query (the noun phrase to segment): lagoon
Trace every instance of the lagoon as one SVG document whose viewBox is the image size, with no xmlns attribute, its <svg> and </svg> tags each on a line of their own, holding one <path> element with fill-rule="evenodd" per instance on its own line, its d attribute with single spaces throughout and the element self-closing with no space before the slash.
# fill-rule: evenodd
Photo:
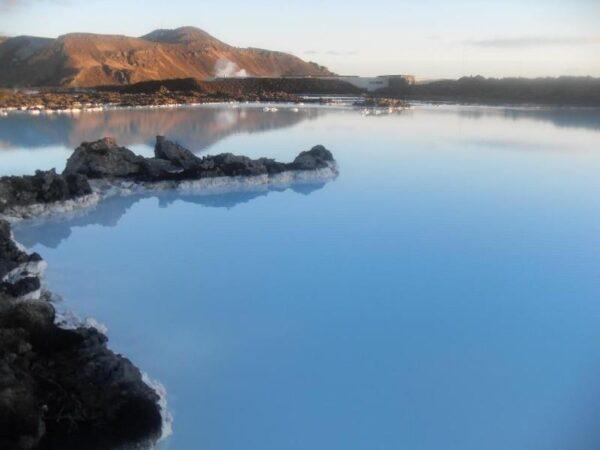
<svg viewBox="0 0 600 450">
<path fill-rule="evenodd" d="M 0 174 L 22 174 L 55 166 L 61 171 L 71 150 L 81 142 L 109 135 L 138 153 L 151 154 L 155 134 L 164 134 L 201 154 L 228 152 L 290 160 L 300 151 L 323 143 L 338 160 L 340 175 L 330 182 L 280 190 L 199 196 L 164 193 L 159 196 L 115 197 L 80 215 L 23 223 L 14 228 L 16 239 L 48 260 L 47 287 L 64 298 L 59 307 L 106 324 L 111 346 L 166 386 L 174 419 L 172 436 L 158 446 L 164 450 L 204 449 L 209 450 L 401 449 L 422 450 L 593 450 L 600 446 L 600 252 L 600 146 L 600 109 L 511 108 L 420 104 L 398 114 L 364 115 L 354 108 L 309 106 L 266 112 L 261 105 L 211 105 L 173 110 L 120 110 L 56 116 L 11 115 L 0 118 Z"/>
</svg>

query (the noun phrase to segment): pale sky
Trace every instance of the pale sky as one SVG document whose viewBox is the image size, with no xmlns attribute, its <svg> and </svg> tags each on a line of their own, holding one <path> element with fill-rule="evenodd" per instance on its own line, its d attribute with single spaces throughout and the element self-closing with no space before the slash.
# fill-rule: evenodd
<svg viewBox="0 0 600 450">
<path fill-rule="evenodd" d="M 174 28 L 187 25 L 197 26 L 229 44 L 245 47 L 249 46 L 285 51 L 322 64 L 341 74 L 375 75 L 393 73 L 410 73 L 422 78 L 456 78 L 464 75 L 519 76 L 600 75 L 600 0 L 417 0 L 327 0 L 278 1 L 272 0 L 151 0 L 141 1 L 119 0 L 0 0 L 0 34 L 12 36 L 25 34 L 52 37 L 71 32 L 92 32 L 138 36 L 158 28 Z"/>
</svg>

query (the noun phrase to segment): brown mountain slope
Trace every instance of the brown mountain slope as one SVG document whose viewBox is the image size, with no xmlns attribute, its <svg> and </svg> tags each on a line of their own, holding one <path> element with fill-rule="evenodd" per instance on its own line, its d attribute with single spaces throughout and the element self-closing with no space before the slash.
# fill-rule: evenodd
<svg viewBox="0 0 600 450">
<path fill-rule="evenodd" d="M 0 44 L 0 86 L 10 87 L 21 86 L 57 86 L 82 87 L 129 84 L 141 81 L 190 77 L 204 79 L 220 76 L 314 76 L 331 74 L 327 69 L 289 54 L 251 48 L 236 48 L 222 42 L 199 29 L 190 26 L 173 30 L 157 30 L 140 38 L 112 35 L 104 35 L 77 33 L 65 35 L 55 39 L 24 37 L 11 38 Z"/>
</svg>

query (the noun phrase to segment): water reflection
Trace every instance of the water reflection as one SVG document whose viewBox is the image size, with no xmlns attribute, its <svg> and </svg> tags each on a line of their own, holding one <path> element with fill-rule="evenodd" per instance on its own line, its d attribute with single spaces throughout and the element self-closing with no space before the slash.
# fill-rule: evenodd
<svg viewBox="0 0 600 450">
<path fill-rule="evenodd" d="M 320 182 L 298 183 L 287 186 L 270 186 L 264 189 L 258 189 L 253 191 L 233 192 L 212 195 L 192 194 L 171 190 L 126 196 L 116 196 L 107 198 L 94 207 L 67 215 L 61 215 L 43 219 L 26 221 L 13 227 L 13 231 L 18 242 L 30 248 L 40 244 L 48 248 L 56 249 L 65 240 L 71 235 L 73 228 L 97 225 L 104 227 L 115 227 L 133 205 L 143 200 L 157 197 L 159 208 L 165 208 L 178 201 L 205 207 L 230 209 L 258 198 L 267 196 L 270 192 L 282 192 L 288 190 L 304 195 L 308 195 L 323 188 L 329 180 L 324 180 Z"/>
<path fill-rule="evenodd" d="M 433 107 L 431 109 L 442 113 L 457 114 L 461 117 L 475 120 L 480 119 L 499 118 L 517 121 L 522 120 L 531 120 L 541 122 L 548 122 L 559 128 L 577 128 L 593 130 L 600 130 L 600 108 L 581 108 L 541 107 L 537 108 L 517 107 L 495 107 L 473 106 L 443 105 L 445 106 Z"/>
<path fill-rule="evenodd" d="M 222 139 L 233 134 L 262 132 L 292 126 L 306 120 L 312 120 L 327 112 L 326 108 L 302 108 L 298 109 L 282 108 L 275 113 L 264 112 L 261 105 L 235 107 L 228 105 L 208 105 L 200 107 L 180 108 L 165 110 L 157 109 L 111 110 L 100 112 L 88 112 L 77 115 L 43 115 L 34 117 L 19 113 L 0 118 L 0 149 L 21 148 L 33 149 L 59 145 L 72 149 L 84 141 L 94 140 L 104 136 L 114 136 L 121 145 L 153 144 L 155 136 L 159 134 L 167 135 L 195 151 L 201 151 Z"/>
<path fill-rule="evenodd" d="M 100 112 L 89 112 L 76 115 L 56 114 L 36 116 L 18 113 L 0 118 L 0 149 L 39 149 L 61 146 L 71 150 L 84 141 L 94 140 L 107 135 L 114 136 L 121 145 L 152 145 L 157 134 L 167 135 L 196 151 L 202 151 L 219 141 L 233 134 L 264 132 L 293 126 L 307 120 L 313 120 L 335 110 L 331 108 L 314 107 L 296 108 L 281 107 L 276 113 L 263 112 L 262 105 L 244 105 L 240 107 L 228 105 L 206 105 L 199 107 L 179 108 L 166 110 L 156 109 L 111 110 Z M 423 105 L 414 107 L 417 111 L 422 107 L 428 112 L 445 113 L 471 119 L 495 118 L 549 122 L 559 128 L 577 128 L 600 130 L 600 109 L 581 108 L 497 108 L 471 106 L 445 105 L 437 107 Z"/>
<path fill-rule="evenodd" d="M 110 346 L 166 385 L 175 419 L 173 436 L 159 448 L 232 450 L 242 448 L 269 450 L 319 448 L 362 450 L 369 448 L 436 450 L 504 450 L 508 449 L 585 450 L 597 448 L 600 312 L 598 274 L 600 213 L 595 200 L 600 193 L 598 131 L 590 126 L 567 128 L 535 115 L 507 117 L 500 107 L 478 115 L 476 108 L 418 107 L 406 115 L 363 117 L 353 110 L 323 115 L 319 120 L 277 132 L 231 139 L 210 149 L 290 160 L 300 149 L 320 142 L 332 150 L 340 166 L 340 178 L 312 196 L 313 186 L 302 186 L 282 194 L 249 193 L 197 198 L 167 191 L 156 199 L 124 197 L 110 199 L 85 215 L 42 224 L 21 224 L 16 236 L 49 261 L 48 286 L 65 299 L 64 307 L 109 325 Z M 27 152 L 39 164 L 40 152 Z"/>
</svg>

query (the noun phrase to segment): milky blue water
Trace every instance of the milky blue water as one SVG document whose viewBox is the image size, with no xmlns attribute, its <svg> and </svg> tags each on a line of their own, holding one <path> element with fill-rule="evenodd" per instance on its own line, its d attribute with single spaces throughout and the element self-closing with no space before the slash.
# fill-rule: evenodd
<svg viewBox="0 0 600 450">
<path fill-rule="evenodd" d="M 112 135 L 138 152 L 150 153 L 154 134 L 165 133 L 200 152 L 230 152 L 289 160 L 298 152 L 319 143 L 329 147 L 339 162 L 340 176 L 332 182 L 280 191 L 204 197 L 165 195 L 111 199 L 80 217 L 19 226 L 16 237 L 49 261 L 47 285 L 65 298 L 63 306 L 107 325 L 111 346 L 166 386 L 174 419 L 174 434 L 159 447 L 170 450 L 594 450 L 600 448 L 600 118 L 599 110 L 521 109 L 421 105 L 399 115 L 364 116 L 352 109 L 310 108 L 264 113 L 261 107 L 214 106 L 172 111 L 119 111 L 55 117 L 15 115 L 0 119 L 1 173 L 19 173 L 55 166 L 61 169 L 71 149 L 82 140 Z"/>
</svg>

